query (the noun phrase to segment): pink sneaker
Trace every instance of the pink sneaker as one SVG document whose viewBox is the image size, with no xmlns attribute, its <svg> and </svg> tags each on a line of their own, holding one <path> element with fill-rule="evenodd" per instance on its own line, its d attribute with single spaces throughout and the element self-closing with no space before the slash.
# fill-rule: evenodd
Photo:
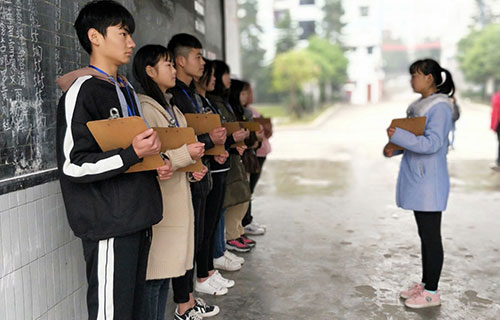
<svg viewBox="0 0 500 320">
<path fill-rule="evenodd" d="M 405 305 L 410 308 L 414 308 L 417 309 L 438 306 L 441 304 L 440 299 L 440 294 L 439 290 L 434 294 L 424 290 L 423 290 L 419 293 L 414 295 L 405 301 Z"/>
<path fill-rule="evenodd" d="M 425 289 L 421 283 L 418 284 L 414 284 L 411 288 L 406 291 L 401 291 L 400 296 L 401 298 L 406 299 L 407 299 L 413 296 L 414 295 L 419 293 Z"/>
</svg>

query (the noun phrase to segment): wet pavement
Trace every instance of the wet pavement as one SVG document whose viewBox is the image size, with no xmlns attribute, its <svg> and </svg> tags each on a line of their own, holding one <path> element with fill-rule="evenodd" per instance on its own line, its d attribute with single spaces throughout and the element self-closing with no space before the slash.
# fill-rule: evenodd
<svg viewBox="0 0 500 320">
<path fill-rule="evenodd" d="M 397 294 L 421 276 L 420 246 L 413 214 L 395 207 L 395 185 L 400 158 L 385 159 L 380 152 L 387 139 L 384 131 L 392 118 L 404 116 L 407 102 L 365 106 L 343 106 L 332 111 L 312 125 L 277 129 L 272 141 L 273 151 L 266 164 L 254 197 L 254 216 L 257 221 L 267 225 L 267 235 L 254 237 L 258 246 L 250 253 L 242 255 L 247 261 L 241 271 L 223 273 L 237 283 L 225 297 L 203 297 L 208 301 L 220 305 L 221 312 L 217 319 L 231 320 L 272 319 L 482 319 L 500 319 L 500 173 L 489 169 L 497 149 L 496 135 L 489 129 L 489 109 L 483 106 L 462 104 L 462 116 L 457 125 L 455 148 L 448 156 L 452 187 L 448 208 L 444 213 L 442 230 L 445 259 L 440 285 L 442 306 L 416 312 L 405 308 Z"/>
</svg>

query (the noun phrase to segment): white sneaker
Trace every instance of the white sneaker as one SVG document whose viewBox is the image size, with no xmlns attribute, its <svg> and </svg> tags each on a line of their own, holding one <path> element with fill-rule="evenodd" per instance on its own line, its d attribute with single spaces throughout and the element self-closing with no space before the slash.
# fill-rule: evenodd
<svg viewBox="0 0 500 320">
<path fill-rule="evenodd" d="M 241 269 L 241 264 L 229 259 L 229 258 L 225 255 L 215 259 L 213 261 L 214 264 L 214 268 L 227 271 L 237 271 Z"/>
<path fill-rule="evenodd" d="M 267 230 L 267 226 L 263 224 L 258 223 L 254 221 L 251 222 L 258 227 L 263 228 L 266 232 Z"/>
<path fill-rule="evenodd" d="M 266 230 L 255 223 L 251 223 L 245 226 L 244 227 L 245 234 L 252 235 L 263 235 L 266 231 Z"/>
<path fill-rule="evenodd" d="M 245 260 L 243 257 L 237 256 L 237 255 L 233 253 L 228 250 L 227 249 L 224 253 L 224 256 L 230 260 L 237 263 L 242 264 L 246 261 Z"/>
<path fill-rule="evenodd" d="M 219 270 L 215 270 L 211 277 L 214 277 L 217 282 L 222 286 L 226 288 L 230 288 L 234 286 L 235 285 L 235 281 L 233 280 L 227 279 L 222 276 L 218 271 Z"/>
<path fill-rule="evenodd" d="M 194 286 L 195 291 L 202 293 L 204 293 L 216 296 L 221 296 L 227 294 L 228 290 L 227 288 L 220 285 L 218 281 L 214 278 L 213 277 L 209 277 L 208 279 L 203 282 L 201 282 L 195 281 L 195 288 Z"/>
</svg>

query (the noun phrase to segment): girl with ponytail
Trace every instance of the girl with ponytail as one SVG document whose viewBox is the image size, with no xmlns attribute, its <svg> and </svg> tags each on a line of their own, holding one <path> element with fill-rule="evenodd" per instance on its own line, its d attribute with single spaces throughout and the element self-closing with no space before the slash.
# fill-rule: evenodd
<svg viewBox="0 0 500 320">
<path fill-rule="evenodd" d="M 411 76 L 411 85 L 415 93 L 421 94 L 420 98 L 409 106 L 407 110 L 407 117 L 426 117 L 424 134 L 419 136 L 400 128 L 388 128 L 387 132 L 390 142 L 403 147 L 403 151 L 391 149 L 388 143 L 383 151 L 386 157 L 403 154 L 397 184 L 396 199 L 398 207 L 414 211 L 421 243 L 422 266 L 423 270 L 421 282 L 414 285 L 408 290 L 402 291 L 399 295 L 405 300 L 405 305 L 410 308 L 425 308 L 440 305 L 440 293 L 438 289 L 438 285 L 443 263 L 443 250 L 441 238 L 441 220 L 442 212 L 446 209 L 449 192 L 449 177 L 447 167 L 448 136 L 452 126 L 452 115 L 453 105 L 451 99 L 455 91 L 453 80 L 449 71 L 443 68 L 435 61 L 431 59 L 425 59 L 414 62 L 409 69 Z"/>
</svg>

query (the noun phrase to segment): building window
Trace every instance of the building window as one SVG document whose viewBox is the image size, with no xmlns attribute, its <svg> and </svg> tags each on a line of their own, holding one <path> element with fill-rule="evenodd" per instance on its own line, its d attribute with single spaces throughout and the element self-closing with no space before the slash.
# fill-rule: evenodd
<svg viewBox="0 0 500 320">
<path fill-rule="evenodd" d="M 315 4 L 315 0 L 300 0 L 300 5 L 313 5 Z"/>
<path fill-rule="evenodd" d="M 311 36 L 315 34 L 315 21 L 300 21 L 299 23 L 299 27 L 302 31 L 300 38 L 301 40 L 305 40 L 309 38 Z"/>
<path fill-rule="evenodd" d="M 365 17 L 369 15 L 369 7 L 367 6 L 362 6 L 358 9 L 360 9 L 360 15 L 363 17 Z"/>
<path fill-rule="evenodd" d="M 369 46 L 368 48 L 367 46 L 367 52 L 370 56 L 373 52 L 374 47 L 373 46 Z"/>
</svg>

